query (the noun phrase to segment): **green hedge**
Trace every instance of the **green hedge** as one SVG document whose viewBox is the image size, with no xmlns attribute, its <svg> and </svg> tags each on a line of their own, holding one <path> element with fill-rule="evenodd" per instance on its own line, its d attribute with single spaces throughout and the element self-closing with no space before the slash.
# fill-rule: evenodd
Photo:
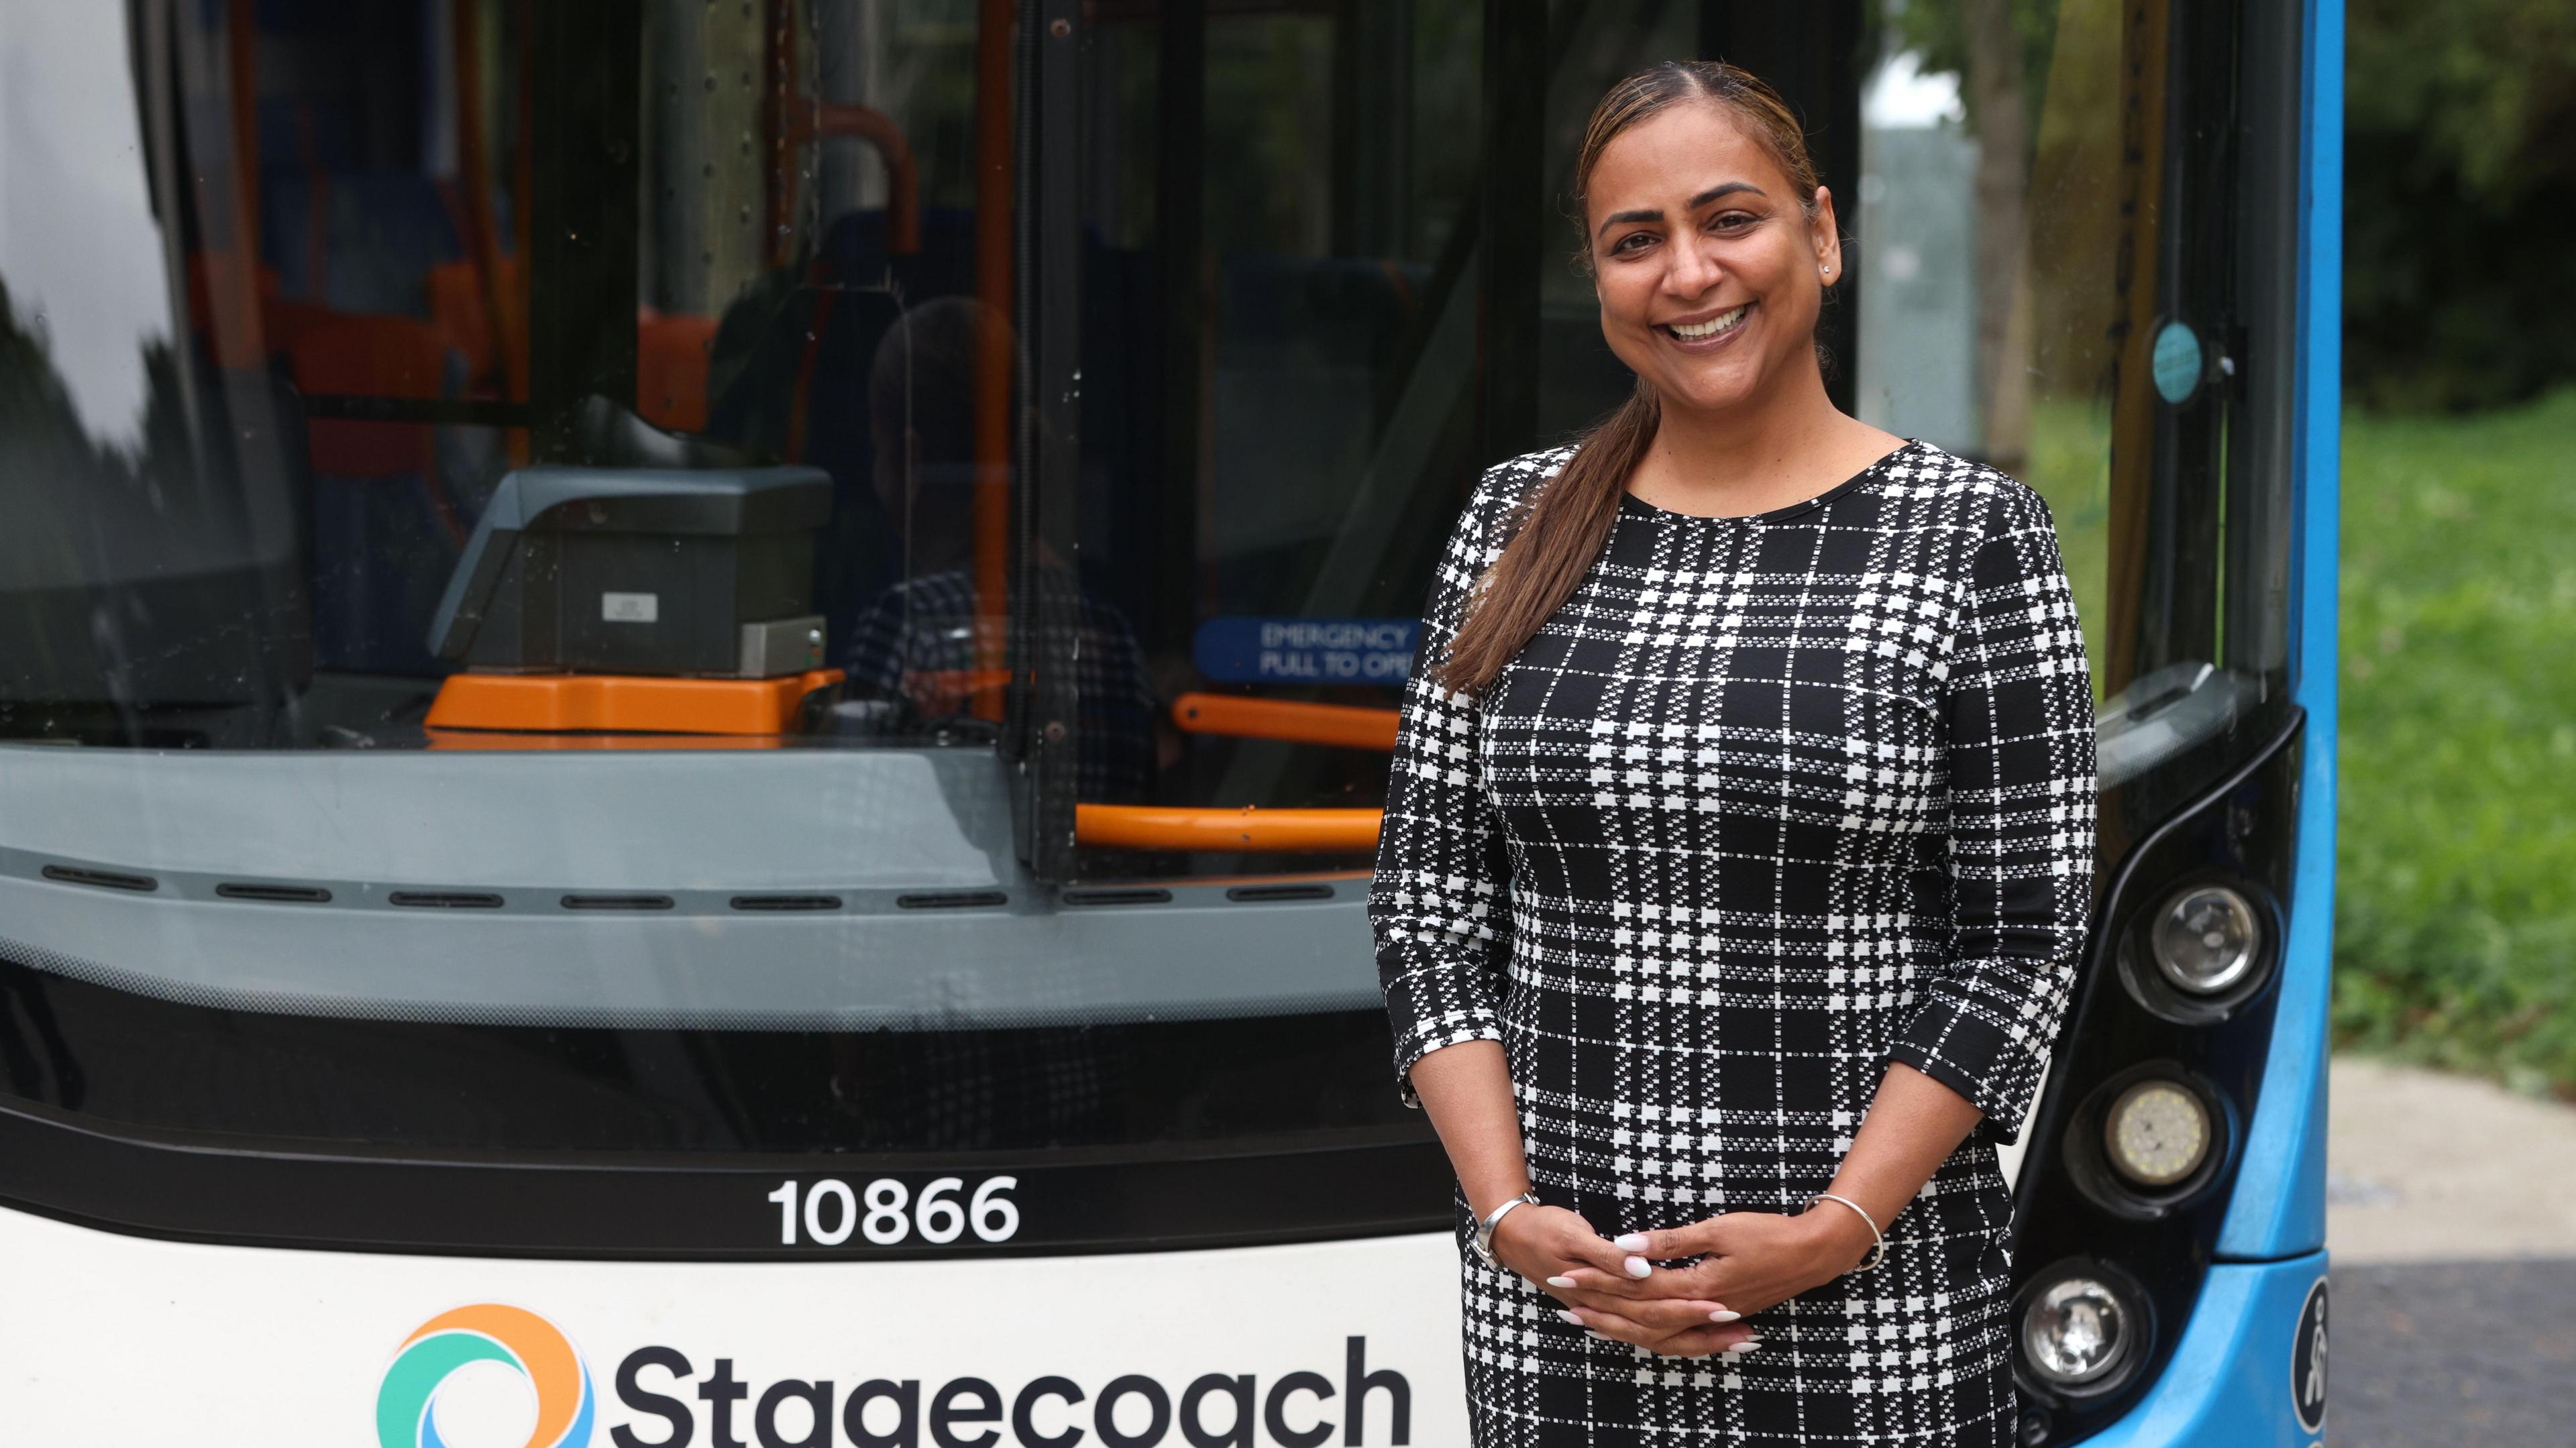
<svg viewBox="0 0 2576 1448">
<path fill-rule="evenodd" d="M 2461 418 L 2348 414 L 2343 439 L 2341 750 L 2334 1026 L 2340 1043 L 2499 1077 L 2514 1086 L 2576 1098 L 2576 393 L 2559 393 L 2517 409 Z"/>
</svg>

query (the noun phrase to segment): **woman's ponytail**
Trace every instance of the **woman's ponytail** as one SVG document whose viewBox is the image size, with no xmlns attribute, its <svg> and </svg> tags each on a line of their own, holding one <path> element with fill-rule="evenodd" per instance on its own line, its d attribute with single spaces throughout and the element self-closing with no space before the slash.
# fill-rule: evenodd
<svg viewBox="0 0 2576 1448">
<path fill-rule="evenodd" d="M 1437 682 L 1454 693 L 1480 694 L 1547 620 L 1570 599 L 1611 533 L 1625 486 L 1657 434 L 1660 408 L 1652 389 L 1640 379 L 1629 399 L 1586 434 L 1554 480 L 1545 484 L 1472 598 L 1469 613 L 1434 672 Z"/>
</svg>

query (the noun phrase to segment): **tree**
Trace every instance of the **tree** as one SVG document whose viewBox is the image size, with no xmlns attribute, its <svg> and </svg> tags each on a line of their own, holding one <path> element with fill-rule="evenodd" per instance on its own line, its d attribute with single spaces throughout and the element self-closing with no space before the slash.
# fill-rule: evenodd
<svg viewBox="0 0 2576 1448">
<path fill-rule="evenodd" d="M 2355 397 L 2384 406 L 2476 407 L 2510 402 L 2576 376 L 2576 320 L 2561 303 L 2576 283 L 2576 117 L 2576 9 L 2559 0 L 2354 0 L 2347 15 L 2346 382 Z"/>
<path fill-rule="evenodd" d="M 1960 74 L 1966 122 L 1980 142 L 1976 181 L 1978 318 L 1975 398 L 1984 422 L 1984 453 L 1996 465 L 2017 470 L 2027 459 L 2030 433 L 2033 296 L 2026 262 L 2033 147 L 2056 26 L 2057 0 L 1957 0 L 1956 4 L 1909 0 L 1891 14 L 1893 37 L 1900 47 L 1919 52 L 1921 72 Z"/>
</svg>

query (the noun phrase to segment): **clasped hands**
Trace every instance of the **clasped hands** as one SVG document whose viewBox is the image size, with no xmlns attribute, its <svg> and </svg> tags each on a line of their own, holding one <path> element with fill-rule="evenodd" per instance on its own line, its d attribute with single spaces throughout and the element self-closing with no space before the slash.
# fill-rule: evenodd
<svg viewBox="0 0 2576 1448">
<path fill-rule="evenodd" d="M 1687 1357 L 1754 1351 L 1759 1335 L 1739 1320 L 1832 1280 L 1862 1261 L 1874 1237 L 1856 1213 L 1836 1209 L 1791 1215 L 1755 1212 L 1726 1213 L 1676 1228 L 1603 1238 L 1579 1212 L 1541 1205 L 1508 1212 L 1494 1231 L 1491 1247 L 1497 1259 L 1561 1304 L 1560 1316 L 1601 1338 L 1630 1343 L 1661 1355 Z M 1696 1258 L 1682 1267 L 1656 1267 L 1654 1263 Z"/>
</svg>

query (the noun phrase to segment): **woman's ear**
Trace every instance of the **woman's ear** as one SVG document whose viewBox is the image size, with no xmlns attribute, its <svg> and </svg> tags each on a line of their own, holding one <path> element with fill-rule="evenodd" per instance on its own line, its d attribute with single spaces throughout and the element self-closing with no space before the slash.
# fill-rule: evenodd
<svg viewBox="0 0 2576 1448">
<path fill-rule="evenodd" d="M 1817 252 L 1821 278 L 1829 286 L 1840 280 L 1844 271 L 1839 227 L 1830 189 L 1819 184 L 1814 195 L 1814 215 L 1810 226 Z"/>
</svg>

